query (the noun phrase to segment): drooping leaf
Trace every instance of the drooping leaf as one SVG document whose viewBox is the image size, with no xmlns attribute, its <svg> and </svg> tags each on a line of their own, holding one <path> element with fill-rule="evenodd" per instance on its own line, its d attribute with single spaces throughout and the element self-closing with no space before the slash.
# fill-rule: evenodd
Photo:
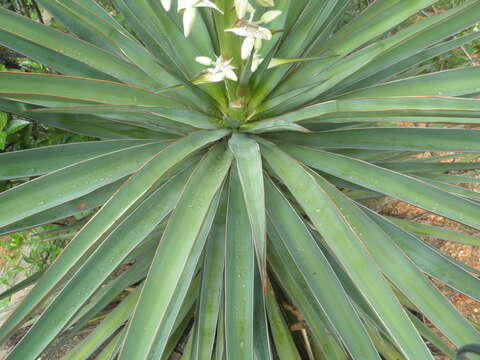
<svg viewBox="0 0 480 360">
<path fill-rule="evenodd" d="M 365 249 L 359 240 L 357 230 L 353 228 L 333 204 L 331 199 L 318 184 L 315 179 L 292 158 L 272 144 L 262 140 L 261 142 L 263 153 L 269 164 L 286 185 L 299 202 L 318 230 L 322 233 L 330 248 L 341 258 L 341 262 L 369 302 L 372 307 L 379 315 L 392 336 L 400 347 L 405 356 L 429 359 L 431 356 L 398 302 L 391 301 L 392 291 L 381 275 L 371 256 Z M 361 268 L 354 264 L 362 264 Z M 388 297 L 389 301 L 385 301 Z"/>
</svg>

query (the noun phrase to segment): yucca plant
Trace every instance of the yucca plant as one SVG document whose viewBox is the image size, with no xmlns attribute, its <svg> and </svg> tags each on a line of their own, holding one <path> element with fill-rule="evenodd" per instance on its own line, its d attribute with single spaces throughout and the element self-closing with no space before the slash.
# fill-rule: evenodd
<svg viewBox="0 0 480 360">
<path fill-rule="evenodd" d="M 49 74 L 1 72 L 0 77 L 0 110 L 56 127 L 102 140 L 0 154 L 0 179 L 31 179 L 0 194 L 0 235 L 60 220 L 85 210 L 98 209 L 49 269 L 17 286 L 37 283 L 0 329 L 4 341 L 22 328 L 30 328 L 6 358 L 10 360 L 49 359 L 54 351 L 85 327 L 97 327 L 67 354 L 64 359 L 168 359 L 175 349 L 186 359 L 388 359 L 433 360 L 432 347 L 454 359 L 453 350 L 419 318 L 427 318 L 456 348 L 479 342 L 478 325 L 461 316 L 430 281 L 432 277 L 454 290 L 480 301 L 479 272 L 438 252 L 419 237 L 425 235 L 479 246 L 479 238 L 417 223 L 385 217 L 365 206 L 365 200 L 391 196 L 480 231 L 480 194 L 454 184 L 479 182 L 475 177 L 457 173 L 479 168 L 480 130 L 465 129 L 480 122 L 480 67 L 474 66 L 422 75 L 422 63 L 480 37 L 480 32 L 461 32 L 480 21 L 480 1 L 472 0 L 398 30 L 397 26 L 436 1 L 432 0 L 378 0 L 346 24 L 344 15 L 354 1 L 344 0 L 138 0 L 112 0 L 117 12 L 108 12 L 94 0 L 38 0 L 71 34 L 53 29 L 5 10 L 0 10 L 0 43 L 53 69 Z M 449 154 L 425 158 L 415 156 L 428 151 Z M 408 123 L 423 123 L 428 127 L 400 127 Z"/>
</svg>

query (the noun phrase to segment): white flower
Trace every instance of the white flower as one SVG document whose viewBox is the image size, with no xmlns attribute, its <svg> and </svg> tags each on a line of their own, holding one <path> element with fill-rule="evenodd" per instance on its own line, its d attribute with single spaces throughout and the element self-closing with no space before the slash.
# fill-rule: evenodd
<svg viewBox="0 0 480 360">
<path fill-rule="evenodd" d="M 188 37 L 193 27 L 195 20 L 196 16 L 197 8 L 201 7 L 205 7 L 212 8 L 218 11 L 223 14 L 223 13 L 212 1 L 208 0 L 178 0 L 178 12 L 183 11 L 183 23 L 184 33 L 185 37 Z M 163 0 L 168 2 L 170 0 Z"/>
<path fill-rule="evenodd" d="M 242 20 L 245 16 L 247 12 L 251 13 L 254 12 L 254 9 L 248 0 L 234 0 L 234 5 L 236 10 L 237 18 Z"/>
<path fill-rule="evenodd" d="M 264 60 L 256 50 L 253 56 L 251 67 L 251 71 L 254 72 L 256 71 L 263 61 Z"/>
<path fill-rule="evenodd" d="M 251 13 L 255 10 L 249 2 L 249 0 L 234 0 L 234 5 L 236 10 L 237 18 L 242 20 L 245 16 L 247 12 Z M 257 3 L 264 7 L 272 7 L 276 4 L 274 4 L 274 0 L 256 0 Z"/>
<path fill-rule="evenodd" d="M 161 3 L 165 10 L 168 11 L 170 10 L 171 6 L 171 0 L 161 0 Z"/>
<path fill-rule="evenodd" d="M 228 79 L 234 81 L 238 80 L 237 76 L 233 70 L 237 68 L 230 65 L 233 59 L 226 59 L 221 56 L 216 59 L 215 61 L 208 57 L 201 56 L 196 58 L 196 61 L 201 64 L 210 67 L 202 71 L 202 72 L 194 81 L 195 84 L 205 83 L 218 82 Z"/>
<path fill-rule="evenodd" d="M 242 44 L 241 53 L 242 60 L 245 60 L 249 57 L 253 49 L 259 51 L 262 45 L 262 40 L 272 40 L 272 33 L 268 28 L 258 25 L 272 22 L 277 17 L 281 14 L 281 11 L 269 11 L 264 13 L 260 20 L 256 22 L 253 21 L 254 12 L 252 12 L 249 21 L 238 20 L 238 27 L 227 29 L 225 31 L 234 33 L 239 36 L 246 37 Z"/>
</svg>

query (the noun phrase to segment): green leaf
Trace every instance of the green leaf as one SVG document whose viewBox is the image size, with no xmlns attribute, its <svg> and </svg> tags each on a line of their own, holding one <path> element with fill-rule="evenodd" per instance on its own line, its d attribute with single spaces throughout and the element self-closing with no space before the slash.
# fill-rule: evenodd
<svg viewBox="0 0 480 360">
<path fill-rule="evenodd" d="M 170 212 L 176 205 L 186 178 L 187 173 L 153 193 L 148 199 L 138 206 L 136 210 L 115 229 L 109 235 L 90 257 L 84 261 L 81 268 L 70 276 L 69 282 L 60 292 L 42 314 L 30 330 L 27 336 L 23 337 L 20 345 L 15 348 L 11 354 L 12 358 L 23 358 L 41 353 L 49 343 L 62 329 L 81 307 L 124 260 L 128 254 L 138 246 Z M 77 236 L 73 241 L 79 241 Z"/>
<path fill-rule="evenodd" d="M 292 90 L 285 90 L 280 87 L 278 87 L 276 92 L 280 94 L 274 94 L 258 108 L 259 116 L 267 118 L 288 112 L 318 100 L 320 96 L 328 91 L 345 78 L 347 78 L 371 59 L 379 55 L 383 49 L 382 43 L 377 43 L 365 48 L 355 53 L 351 56 L 339 61 L 335 66 L 320 70 L 318 76 L 313 76 L 310 72 L 307 79 L 298 87 L 294 86 Z"/>
<path fill-rule="evenodd" d="M 0 212 L 5 214 L 0 221 L 0 226 L 4 226 L 75 199 L 83 196 L 97 189 L 114 182 L 127 175 L 137 170 L 147 161 L 157 154 L 169 144 L 164 142 L 138 145 L 130 148 L 122 149 L 94 157 L 68 166 L 23 184 L 0 194 Z M 95 170 L 95 177 L 92 178 L 91 170 Z"/>
<path fill-rule="evenodd" d="M 163 67 L 158 64 L 156 60 L 152 55 L 112 18 L 108 14 L 102 7 L 98 6 L 91 10 L 76 1 L 70 1 L 68 6 L 60 2 L 52 0 L 40 0 L 40 2 L 55 18 L 63 23 L 70 31 L 78 36 L 82 39 L 101 47 L 108 51 L 114 52 L 117 56 L 124 57 L 143 71 L 161 87 L 167 87 L 180 83 L 166 71 Z"/>
<path fill-rule="evenodd" d="M 229 180 L 229 190 L 226 226 L 226 248 L 225 271 L 225 354 L 228 359 L 237 360 L 249 360 L 254 359 L 254 297 L 262 296 L 262 292 L 254 292 L 255 256 L 253 237 L 248 212 L 242 192 L 241 182 L 237 174 L 237 170 L 232 168 Z"/>
<path fill-rule="evenodd" d="M 478 178 L 467 176 L 458 175 L 438 174 L 422 174 L 421 177 L 428 179 L 430 179 L 442 181 L 446 183 L 451 183 L 472 184 L 476 184 L 480 183 L 480 178 Z"/>
<path fill-rule="evenodd" d="M 36 110 L 38 107 L 14 101 L 0 99 L 0 109 L 7 111 L 28 119 L 34 120 L 40 123 L 44 124 L 67 131 L 94 137 L 106 139 L 154 139 L 161 140 L 172 139 L 172 134 L 166 136 L 160 132 L 140 127 L 138 125 L 130 124 L 119 121 L 114 122 L 109 119 L 102 118 L 97 116 L 78 114 L 72 114 L 68 116 L 61 114 L 43 114 L 31 112 L 23 112 L 26 110 Z"/>
<path fill-rule="evenodd" d="M 4 9 L 0 7 L 0 42 L 5 45 L 67 75 L 84 76 L 107 80 L 117 79 L 132 85 L 144 86 L 153 90 L 161 87 L 139 68 L 126 60 L 106 51 L 56 30 Z"/>
<path fill-rule="evenodd" d="M 381 0 L 369 7 L 351 22 L 340 30 L 320 47 L 315 54 L 319 53 L 328 49 L 334 53 L 345 55 L 397 25 L 424 8 L 434 3 L 437 0 L 406 0 L 402 1 L 394 0 Z"/>
<path fill-rule="evenodd" d="M 415 58 L 419 52 L 442 40 L 455 34 L 475 24 L 478 20 L 477 14 L 480 10 L 480 5 L 475 1 L 467 1 L 467 2 L 434 16 L 430 16 L 423 20 L 415 23 L 396 34 L 391 39 L 399 38 L 402 40 L 397 42 L 396 46 L 385 51 L 382 55 L 375 59 L 355 74 L 338 85 L 336 92 L 343 92 L 354 89 L 361 88 L 378 83 L 387 78 L 391 73 L 383 71 L 391 67 L 395 67 L 397 72 L 406 69 L 398 66 L 398 63 L 408 59 Z M 473 38 L 469 37 L 471 42 Z"/>
<path fill-rule="evenodd" d="M 96 9 L 100 16 L 91 13 L 89 7 L 92 6 L 90 0 L 84 1 L 84 3 L 90 3 L 87 7 L 83 6 L 79 6 L 74 1 L 70 1 L 68 6 L 57 1 L 45 0 L 39 0 L 39 4 L 43 7 L 72 34 L 80 39 L 97 46 L 118 56 L 123 58 L 124 56 L 114 45 L 111 40 L 106 37 L 98 27 L 100 22 L 109 30 L 119 31 L 122 27 L 118 24 L 115 26 L 116 21 L 112 18 L 108 20 L 109 16 L 105 9 L 98 5 Z M 127 34 L 129 32 L 122 31 Z"/>
<path fill-rule="evenodd" d="M 452 129 L 414 128 L 389 128 L 374 127 L 370 128 L 333 130 L 322 132 L 318 132 L 311 134 L 303 134 L 291 133 L 271 136 L 272 140 L 282 141 L 299 145 L 321 149 L 358 149 L 381 150 L 418 151 L 441 151 L 464 152 L 480 152 L 480 130 Z"/>
<path fill-rule="evenodd" d="M 124 328 L 119 332 L 109 341 L 98 355 L 96 360 L 112 360 L 118 352 L 118 349 L 125 335 L 125 328 Z"/>
<path fill-rule="evenodd" d="M 471 200 L 476 201 L 480 200 L 480 194 L 473 190 L 467 189 L 461 186 L 454 185 L 445 183 L 441 181 L 426 178 L 417 176 L 414 177 L 440 189 L 448 192 Z"/>
<path fill-rule="evenodd" d="M 460 222 L 480 230 L 480 222 L 477 214 L 480 210 L 480 206 L 473 202 L 454 195 L 434 187 L 425 182 L 406 175 L 358 160 L 335 154 L 308 148 L 287 145 L 283 146 L 288 152 L 309 166 L 370 189 L 390 196 Z"/>
<path fill-rule="evenodd" d="M 278 303 L 271 288 L 270 287 L 266 297 L 266 306 L 273 339 L 280 360 L 300 360 L 301 358 L 293 339 L 290 330 Z"/>
<path fill-rule="evenodd" d="M 216 132 L 197 132 L 177 142 L 162 152 L 145 166 L 122 187 L 75 238 L 60 257 L 52 265 L 35 287 L 7 321 L 0 330 L 0 338 L 6 338 L 39 304 L 48 295 L 71 274 L 74 269 L 78 269 L 79 265 L 104 241 L 106 236 L 137 207 L 139 203 L 155 189 L 161 181 L 165 181 L 169 171 L 175 170 L 176 165 L 192 153 L 212 142 L 217 140 L 225 135 L 225 131 L 220 130 Z M 186 162 L 185 166 L 191 166 L 191 162 Z"/>
<path fill-rule="evenodd" d="M 403 79 L 369 87 L 348 93 L 340 97 L 344 98 L 383 97 L 408 96 L 463 96 L 478 93 L 478 78 L 480 71 L 479 67 L 469 67 L 444 71 L 423 75 Z"/>
<path fill-rule="evenodd" d="M 308 64 L 295 71 L 290 78 L 275 90 L 271 97 L 284 94 L 289 101 L 281 109 L 290 110 L 302 104 L 306 104 L 323 94 L 328 94 L 334 92 L 337 86 L 355 76 L 367 64 L 378 59 L 383 59 L 382 55 L 411 38 L 415 40 L 422 37 L 421 31 L 429 26 L 431 22 L 423 22 L 417 23 L 394 35 L 374 42 L 358 51 L 353 51 L 363 43 L 373 39 L 383 31 L 406 19 L 417 11 L 431 4 L 435 0 L 417 1 L 409 3 L 404 2 L 401 4 L 390 1 L 385 1 L 370 7 L 353 21 L 359 27 L 351 29 L 352 24 L 345 25 L 328 41 L 324 41 L 320 47 L 314 55 L 325 54 L 333 54 L 346 57 L 338 62 L 328 61 L 318 64 Z M 441 31 L 432 28 L 426 35 L 438 33 L 441 37 Z M 380 20 L 371 14 L 380 14 L 383 7 L 386 17 L 383 13 Z M 295 96 L 295 89 L 305 89 L 300 96 Z M 438 22 L 442 17 L 434 17 L 432 22 Z M 339 41 L 333 41 L 338 37 L 343 39 Z M 361 42 L 355 45 L 355 40 L 359 40 Z M 348 27 L 350 35 L 345 32 Z M 437 42 L 431 38 L 432 43 Z M 343 37 L 348 36 L 348 41 Z M 291 95 L 285 94 L 291 91 Z M 312 86 L 308 90 L 307 86 Z"/>
<path fill-rule="evenodd" d="M 142 18 L 141 14 L 136 13 L 130 8 L 128 3 L 123 0 L 113 0 L 112 3 L 118 13 L 121 13 L 124 18 L 125 25 L 132 29 L 134 31 L 145 46 L 159 61 L 165 64 L 170 71 L 179 72 L 175 70 L 175 65 L 170 58 L 170 54 L 162 49 L 163 34 L 159 33 L 155 37 L 155 29 L 152 30 L 152 26 Z"/>
<path fill-rule="evenodd" d="M 320 46 L 336 31 L 340 21 L 343 19 L 345 11 L 349 5 L 349 0 L 340 0 L 336 2 L 336 5 L 322 29 L 318 34 L 309 47 L 306 53 L 307 54 L 315 53 Z"/>
<path fill-rule="evenodd" d="M 243 134 L 236 133 L 229 139 L 229 147 L 235 156 L 239 178 L 242 188 L 248 215 L 251 226 L 253 239 L 260 270 L 263 285 L 266 290 L 266 258 L 267 254 L 266 245 L 266 224 L 264 187 L 262 163 L 259 145 L 256 141 Z"/>
<path fill-rule="evenodd" d="M 224 317 L 225 312 L 224 293 L 222 293 L 222 299 L 217 327 L 216 345 L 214 355 L 212 359 L 216 360 L 220 360 L 224 359 L 225 347 L 225 315 Z"/>
<path fill-rule="evenodd" d="M 387 195 L 480 230 L 480 195 L 457 184 L 475 184 L 480 154 L 478 125 L 480 116 L 478 69 L 474 66 L 438 72 L 435 58 L 480 37 L 471 27 L 478 22 L 479 0 L 465 0 L 431 16 L 418 14 L 437 0 L 377 0 L 365 5 L 346 0 L 252 0 L 254 13 L 237 20 L 234 0 L 212 0 L 223 11 L 215 11 L 199 3 L 165 12 L 163 0 L 112 0 L 110 5 L 96 0 L 37 0 L 50 15 L 33 20 L 0 8 L 0 44 L 27 58 L 16 70 L 0 72 L 0 148 L 5 146 L 8 133 L 29 125 L 14 137 L 43 136 L 45 126 L 109 141 L 62 145 L 0 155 L 0 180 L 14 180 L 14 187 L 0 193 L 0 235 L 47 224 L 88 210 L 90 219 L 68 228 L 69 233 L 45 232 L 53 240 L 78 232 L 61 254 L 37 280 L 30 293 L 0 329 L 0 343 L 24 326 L 29 328 L 8 358 L 14 360 L 49 358 L 91 321 L 104 320 L 88 339 L 69 355 L 82 360 L 94 355 L 102 360 L 167 360 L 180 348 L 184 359 L 267 360 L 277 358 L 423 360 L 432 358 L 429 341 L 450 357 L 453 352 L 407 311 L 424 316 L 457 345 L 480 341 L 476 325 L 459 315 L 429 282 L 428 276 L 474 299 L 480 299 L 477 271 L 437 251 L 418 236 L 436 236 L 476 245 L 478 238 L 403 220 L 392 222 L 360 205 L 365 201 Z M 197 86 L 194 80 L 206 67 L 195 60 L 199 56 L 229 59 L 241 83 L 228 80 Z M 255 42 L 255 55 L 264 60 L 255 72 L 249 71 L 252 59 L 241 61 L 240 52 L 251 40 L 224 30 L 242 26 L 258 25 L 259 36 L 273 38 Z M 269 24 L 254 21 L 271 9 L 280 14 Z M 190 37 L 183 35 L 183 22 L 196 17 Z M 466 47 L 465 55 L 451 57 L 453 62 L 466 60 L 473 49 Z M 138 300 L 122 297 L 137 286 Z M 447 154 L 419 158 L 425 150 Z M 286 66 L 268 68 L 279 58 Z M 398 123 L 429 124 L 406 128 Z"/>
<path fill-rule="evenodd" d="M 92 114 L 103 117 L 124 121 L 128 121 L 134 124 L 138 122 L 141 127 L 143 124 L 152 126 L 160 131 L 175 133 L 181 130 L 191 130 L 192 128 L 209 129 L 216 129 L 215 123 L 219 120 L 215 118 L 192 110 L 186 110 L 171 108 L 159 107 L 108 105 L 97 106 L 77 106 L 54 108 L 43 108 L 31 111 L 40 114 Z"/>
<path fill-rule="evenodd" d="M 3 112 L 2 112 L 0 114 L 0 131 L 3 131 L 6 126 L 8 122 L 8 114 Z"/>
<path fill-rule="evenodd" d="M 309 130 L 293 122 L 284 120 L 280 120 L 272 119 L 274 120 L 269 120 L 253 122 L 242 125 L 241 129 L 247 132 L 257 134 L 273 132 L 291 132 L 289 131 L 298 132 L 309 133 Z"/>
<path fill-rule="evenodd" d="M 137 288 L 130 293 L 114 310 L 112 310 L 100 324 L 96 326 L 94 331 L 85 339 L 69 352 L 65 359 L 74 360 L 83 360 L 88 359 L 91 354 L 100 347 L 102 343 L 106 340 L 119 328 L 128 320 L 134 308 L 140 294 L 140 288 Z"/>
<path fill-rule="evenodd" d="M 450 241 L 473 246 L 480 246 L 480 239 L 477 237 L 463 233 L 442 228 L 443 227 L 432 226 L 416 222 L 403 220 L 398 218 L 389 218 L 389 220 L 408 231 L 416 234 L 422 236 Z"/>
<path fill-rule="evenodd" d="M 161 360 L 169 360 L 173 352 L 177 347 L 181 339 L 183 339 L 186 333 L 190 329 L 194 312 L 194 305 L 197 300 L 201 281 L 199 274 L 193 280 L 188 290 L 179 312 L 179 314 L 176 319 L 172 330 L 172 334 L 169 338 L 166 346 L 164 354 L 161 358 Z"/>
<path fill-rule="evenodd" d="M 12 122 L 11 120 L 5 130 L 7 135 L 11 135 L 19 131 L 24 128 L 30 124 L 30 122 L 24 120 L 18 119 L 13 119 Z"/>
<path fill-rule="evenodd" d="M 288 295 L 292 302 L 300 311 L 309 327 L 309 330 L 312 334 L 311 340 L 319 350 L 322 356 L 328 359 L 347 359 L 341 340 L 331 324 L 327 315 L 319 303 L 315 299 L 309 287 L 285 246 L 274 229 L 269 232 L 269 261 L 276 278 L 281 286 Z M 297 321 L 302 320 L 295 317 Z"/>
<path fill-rule="evenodd" d="M 142 35 L 146 42 L 160 51 L 157 51 L 160 59 L 166 59 L 174 72 L 182 74 L 187 84 L 191 86 L 188 82 L 195 77 L 196 74 L 202 70 L 202 66 L 195 61 L 195 57 L 199 55 L 213 57 L 213 48 L 211 53 L 206 53 L 202 54 L 197 45 L 185 38 L 181 30 L 173 20 L 168 13 L 163 10 L 157 1 L 141 0 L 133 2 L 127 2 L 123 0 L 114 0 L 115 5 L 123 10 L 129 15 L 128 18 L 136 30 Z M 206 90 L 212 89 L 210 93 L 221 104 L 224 96 L 220 86 L 215 85 Z M 197 94 L 201 94 L 203 99 L 202 103 L 206 102 L 215 103 L 202 91 L 196 87 L 192 87 Z"/>
<path fill-rule="evenodd" d="M 7 136 L 6 132 L 0 131 L 0 150 L 4 150 L 6 145 L 6 140 Z"/>
<path fill-rule="evenodd" d="M 14 294 L 22 290 L 35 283 L 41 277 L 44 272 L 45 271 L 41 270 L 36 272 L 32 275 L 21 281 L 16 284 L 0 294 L 0 300 L 2 300 L 9 297 Z"/>
<path fill-rule="evenodd" d="M 124 181 L 124 179 L 120 179 L 120 180 L 111 184 L 102 187 L 76 199 L 66 202 L 54 207 L 40 212 L 5 226 L 0 227 L 0 235 L 3 235 L 20 231 L 35 227 L 41 225 L 51 223 L 57 220 L 66 218 L 70 216 L 94 209 L 104 204 L 118 189 Z"/>
<path fill-rule="evenodd" d="M 222 299 L 225 256 L 225 216 L 227 204 L 226 193 L 225 188 L 220 203 L 214 222 L 211 233 L 206 245 L 204 265 L 202 271 L 202 283 L 197 308 L 197 316 L 194 329 L 194 335 L 192 354 L 192 360 L 210 359 L 212 356 Z"/>
<path fill-rule="evenodd" d="M 393 293 L 381 274 L 370 254 L 366 250 L 360 240 L 358 232 L 352 227 L 338 210 L 330 196 L 320 187 L 315 178 L 311 175 L 289 156 L 270 143 L 262 140 L 260 143 L 262 147 L 262 153 L 275 173 L 279 176 L 305 211 L 315 226 L 321 233 L 330 248 L 339 259 L 350 276 L 382 320 L 387 328 L 390 334 L 406 357 L 426 359 L 432 359 L 431 355 L 398 302 L 393 301 Z"/>
<path fill-rule="evenodd" d="M 374 260 L 388 279 L 411 301 L 415 304 L 421 312 L 454 343 L 459 346 L 479 340 L 479 335 L 457 311 L 452 305 L 429 281 L 418 269 L 410 259 L 402 253 L 391 239 L 390 233 L 379 227 L 373 220 L 368 217 L 344 195 L 320 176 L 316 176 L 318 182 L 323 190 L 327 192 L 337 208 L 342 209 L 342 215 L 358 235 L 359 240 L 363 242 Z M 402 269 L 401 273 L 397 269 Z"/>
<path fill-rule="evenodd" d="M 113 140 L 109 141 L 100 141 L 92 142 L 74 143 L 44 147 L 0 154 L 0 180 L 3 180 L 42 175 L 82 161 L 113 152 L 148 144 L 148 141 L 136 140 Z"/>
<path fill-rule="evenodd" d="M 414 173 L 415 176 L 422 175 L 426 172 L 428 176 L 432 172 L 442 172 L 460 170 L 470 170 L 479 169 L 480 167 L 479 162 L 429 162 L 418 160 L 407 160 L 405 161 L 387 161 L 377 162 L 376 165 L 380 167 L 388 169 L 396 172 L 409 173 Z"/>
<path fill-rule="evenodd" d="M 480 33 L 474 32 L 467 35 L 447 41 L 442 42 L 438 45 L 433 46 L 404 59 L 396 59 L 397 62 L 383 70 L 371 76 L 363 82 L 365 86 L 374 84 L 380 82 L 380 80 L 386 80 L 396 76 L 401 77 L 410 77 L 409 72 L 404 70 L 411 69 L 415 75 L 422 73 L 421 67 L 416 67 L 414 66 L 435 58 L 464 45 L 472 42 L 480 37 Z M 428 68 L 430 65 L 426 65 Z"/>
<path fill-rule="evenodd" d="M 361 316 L 369 335 L 378 351 L 384 359 L 389 360 L 394 360 L 405 359 L 395 346 L 385 333 L 382 332 L 376 325 L 374 321 L 367 316 Z"/>
<path fill-rule="evenodd" d="M 156 247 L 158 243 L 158 238 L 163 230 L 164 226 L 159 226 L 151 233 L 147 237 L 140 245 L 127 256 L 121 267 L 134 263 L 114 279 L 108 280 L 91 296 L 89 300 L 76 314 L 65 327 L 69 330 L 63 331 L 60 341 L 56 341 L 54 345 L 49 347 L 46 352 L 47 356 L 53 354 L 73 337 L 89 322 L 97 317 L 107 306 L 124 292 L 128 288 L 143 280 L 146 276 Z"/>
<path fill-rule="evenodd" d="M 304 62 L 314 61 L 326 58 L 324 57 L 313 57 L 309 58 L 273 58 L 270 62 L 268 67 L 269 69 L 284 65 L 296 64 Z"/>
<path fill-rule="evenodd" d="M 455 354 L 445 342 L 429 328 L 419 319 L 414 315 L 408 312 L 408 314 L 413 323 L 422 336 L 424 338 L 434 345 L 435 347 L 451 359 L 455 359 Z"/>
<path fill-rule="evenodd" d="M 270 179 L 266 185 L 267 195 L 268 215 L 271 222 L 270 226 L 274 228 L 285 247 L 296 264 L 313 295 L 328 316 L 333 328 L 342 340 L 353 358 L 362 358 L 375 359 L 379 358 L 375 349 L 368 338 L 366 331 L 335 274 L 315 242 L 307 227 L 288 201 L 274 185 Z M 272 237 L 271 241 L 279 241 Z"/>
<path fill-rule="evenodd" d="M 480 285 L 479 280 L 466 271 L 450 258 L 416 237 L 396 226 L 383 217 L 371 211 L 364 210 L 382 229 L 406 254 L 422 271 L 426 273 L 469 296 L 476 299 L 480 299 Z"/>
<path fill-rule="evenodd" d="M 145 359 L 149 356 L 158 357 L 162 355 L 180 304 L 193 277 L 197 262 L 202 251 L 216 211 L 219 196 L 217 195 L 232 161 L 232 155 L 221 145 L 216 147 L 207 154 L 193 173 L 169 221 L 156 253 L 133 318 L 128 327 L 127 336 L 120 355 L 120 359 Z M 178 237 L 182 238 L 182 243 L 178 242 Z"/>
<path fill-rule="evenodd" d="M 95 104 L 130 105 L 161 106 L 175 106 L 176 101 L 164 95 L 160 95 L 137 87 L 125 85 L 120 83 L 77 77 L 71 77 L 49 74 L 42 74 L 7 72 L 0 72 L 0 96 L 42 106 L 50 106 L 57 107 L 90 103 Z"/>
<path fill-rule="evenodd" d="M 259 267 L 255 267 L 254 282 L 254 310 L 253 314 L 256 326 L 254 330 L 254 341 L 253 346 L 255 359 L 273 360 L 272 346 L 270 337 L 270 331 L 268 323 L 266 308 L 266 294 L 268 290 L 268 283 L 264 286 L 262 283 Z"/>
<path fill-rule="evenodd" d="M 401 96 L 387 97 L 383 96 L 378 98 L 363 98 L 340 100 L 334 100 L 311 105 L 290 113 L 269 120 L 287 120 L 293 122 L 304 122 L 308 124 L 322 123 L 326 121 L 331 122 L 351 122 L 354 118 L 365 122 L 392 121 L 432 122 L 455 123 L 478 123 L 478 117 L 480 109 L 480 101 L 476 99 L 471 99 L 427 96 Z"/>
<path fill-rule="evenodd" d="M 279 48 L 276 52 L 275 56 L 281 58 L 298 58 L 308 46 L 328 19 L 330 15 L 335 8 L 337 2 L 332 0 L 326 0 L 321 3 L 317 3 L 312 1 L 308 1 L 303 8 L 291 30 L 286 33 L 280 44 Z M 255 91 L 252 102 L 251 107 L 254 108 L 260 104 L 261 102 L 278 83 L 287 72 L 290 67 L 283 67 L 268 71 L 262 79 Z"/>
</svg>

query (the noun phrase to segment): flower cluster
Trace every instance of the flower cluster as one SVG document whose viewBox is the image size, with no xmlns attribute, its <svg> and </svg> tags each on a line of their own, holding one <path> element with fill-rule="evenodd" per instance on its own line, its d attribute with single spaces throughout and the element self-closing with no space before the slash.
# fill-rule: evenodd
<svg viewBox="0 0 480 360">
<path fill-rule="evenodd" d="M 250 6 L 246 10 L 251 10 L 249 20 L 244 20 L 240 19 L 237 23 L 237 27 L 224 30 L 226 31 L 235 33 L 237 35 L 245 38 L 242 45 L 241 54 L 242 59 L 245 60 L 251 55 L 253 49 L 260 51 L 262 44 L 262 40 L 272 40 L 272 32 L 267 28 L 259 25 L 270 23 L 281 14 L 281 11 L 276 11 L 274 10 L 265 12 L 262 16 L 259 21 L 253 21 L 255 10 Z"/>
<path fill-rule="evenodd" d="M 184 33 L 185 37 L 188 37 L 194 25 L 197 11 L 197 8 L 205 7 L 214 9 L 219 12 L 223 13 L 212 1 L 206 0 L 179 0 L 177 10 L 179 12 L 183 12 L 183 25 Z M 169 11 L 171 7 L 171 0 L 161 0 L 162 5 L 166 11 Z"/>
<path fill-rule="evenodd" d="M 245 38 L 242 43 L 241 50 L 241 59 L 246 62 L 251 56 L 251 71 L 254 72 L 263 61 L 260 52 L 263 41 L 271 40 L 273 36 L 271 30 L 262 25 L 270 23 L 283 13 L 277 10 L 266 11 L 257 21 L 254 21 L 255 15 L 255 9 L 248 0 L 234 0 L 234 4 L 237 20 L 234 27 L 225 29 L 226 32 L 230 32 Z M 230 65 L 233 59 L 227 59 L 222 56 L 217 57 L 215 61 L 207 57 L 196 57 L 196 61 L 203 65 L 208 66 L 195 81 L 194 83 L 217 82 L 227 79 L 237 82 L 238 78 L 234 71 L 235 67 Z M 193 27 L 196 18 L 197 8 L 205 7 L 213 9 L 223 14 L 223 11 L 213 2 L 209 0 L 178 0 L 178 6 L 177 11 L 183 13 L 183 27 L 185 36 L 188 37 Z M 264 7 L 274 7 L 274 0 L 256 0 L 258 4 Z M 160 0 L 162 5 L 167 12 L 171 7 L 171 0 Z"/>
<path fill-rule="evenodd" d="M 228 79 L 234 81 L 238 80 L 237 76 L 233 70 L 236 68 L 230 65 L 233 59 L 226 59 L 220 56 L 214 61 L 208 57 L 197 57 L 196 61 L 201 64 L 210 67 L 205 69 L 195 81 L 196 84 L 203 83 L 219 82 Z"/>
</svg>

